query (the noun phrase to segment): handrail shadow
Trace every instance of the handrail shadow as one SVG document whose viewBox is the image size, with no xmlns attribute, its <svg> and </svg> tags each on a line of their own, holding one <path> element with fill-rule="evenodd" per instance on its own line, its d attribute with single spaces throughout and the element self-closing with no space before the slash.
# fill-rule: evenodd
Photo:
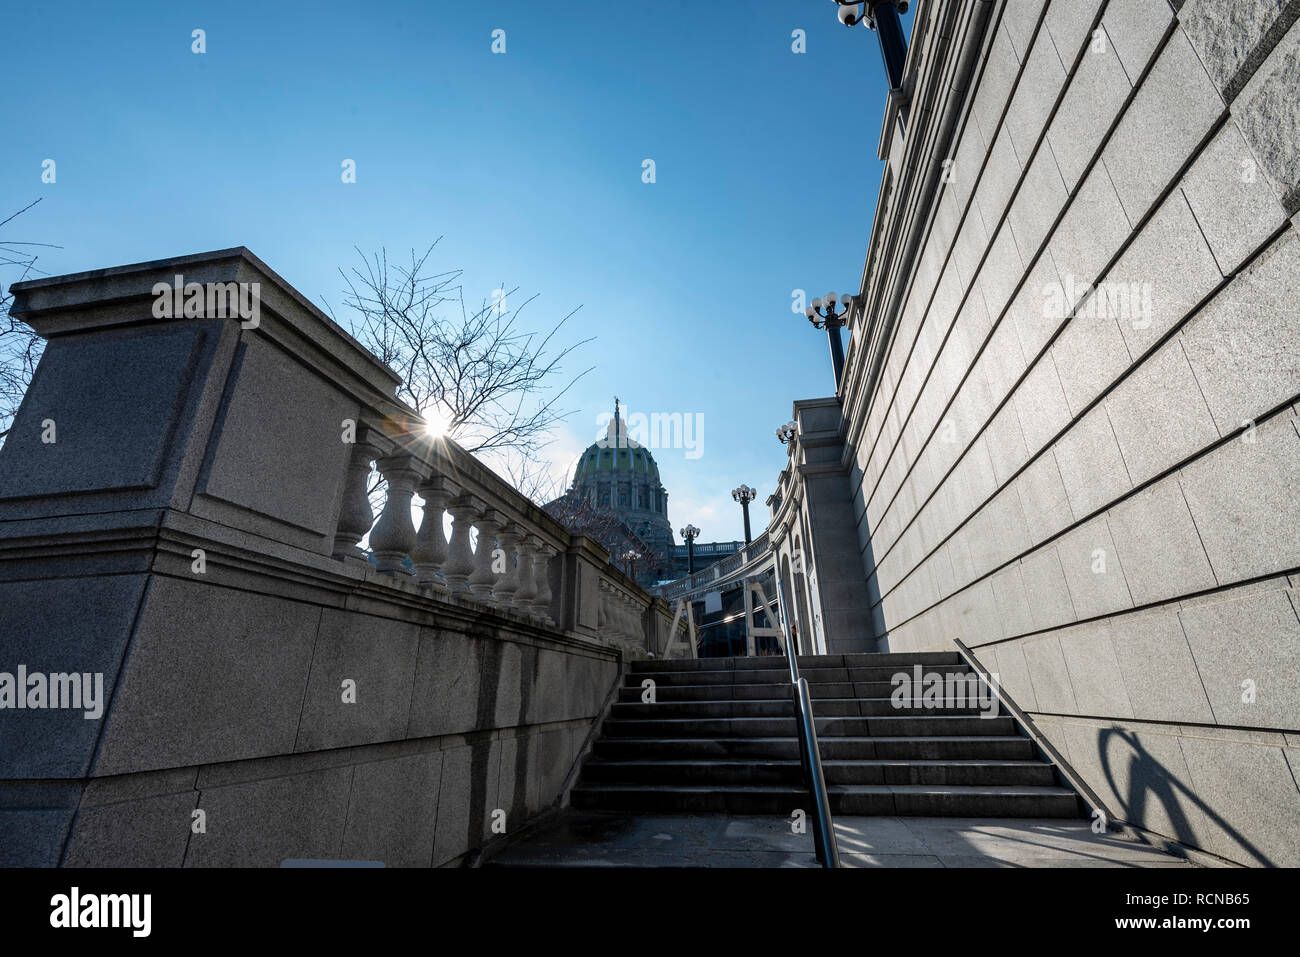
<svg viewBox="0 0 1300 957">
<path fill-rule="evenodd" d="M 1122 803 L 1121 807 L 1129 823 L 1145 821 L 1148 798 L 1153 797 L 1162 806 L 1172 825 L 1175 837 L 1181 842 L 1190 844 L 1194 834 L 1191 824 L 1177 800 L 1179 795 L 1189 800 L 1243 850 L 1262 865 L 1274 866 L 1274 862 L 1262 851 L 1230 825 L 1195 793 L 1167 772 L 1163 765 L 1138 741 L 1136 733 L 1108 726 L 1098 735 L 1098 753 L 1103 773 L 1111 790 Z M 1127 797 L 1121 796 L 1108 750 L 1109 741 L 1115 738 L 1129 745 L 1133 752 L 1129 765 Z M 1139 785 L 1135 768 L 1159 768 L 1162 773 L 1140 775 L 1146 785 Z"/>
</svg>

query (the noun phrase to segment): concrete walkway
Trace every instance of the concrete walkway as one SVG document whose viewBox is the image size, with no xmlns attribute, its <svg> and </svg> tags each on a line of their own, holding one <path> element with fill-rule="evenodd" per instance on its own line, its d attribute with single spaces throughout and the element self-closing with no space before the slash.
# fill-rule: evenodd
<svg viewBox="0 0 1300 957">
<path fill-rule="evenodd" d="M 816 867 L 811 834 L 792 835 L 789 821 L 777 817 L 715 814 L 638 815 L 568 810 L 553 822 L 537 830 L 490 860 L 492 865 L 523 867 L 585 866 L 666 867 Z M 1191 867 L 1185 860 L 1118 833 L 1093 834 L 1086 820 L 984 818 L 842 817 L 835 820 L 842 867 Z"/>
</svg>

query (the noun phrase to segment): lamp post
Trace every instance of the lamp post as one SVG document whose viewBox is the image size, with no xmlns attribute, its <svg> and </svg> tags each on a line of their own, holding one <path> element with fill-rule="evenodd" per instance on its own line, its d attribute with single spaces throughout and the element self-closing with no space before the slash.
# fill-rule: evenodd
<svg viewBox="0 0 1300 957">
<path fill-rule="evenodd" d="M 752 542 L 749 510 L 749 504 L 757 497 L 757 490 L 743 484 L 732 491 L 733 500 L 741 504 L 743 510 L 745 542 L 748 546 Z"/>
<path fill-rule="evenodd" d="M 844 358 L 842 343 L 839 330 L 843 327 L 852 302 L 852 297 L 846 295 L 840 304 L 841 310 L 836 312 L 838 298 L 836 293 L 830 292 L 823 298 L 814 298 L 805 311 L 806 316 L 815 328 L 827 330 L 833 366 L 835 386 L 838 393 L 843 372 Z"/>
<path fill-rule="evenodd" d="M 635 572 L 636 562 L 642 558 L 642 555 L 634 549 L 630 549 L 625 552 L 621 556 L 625 564 L 625 570 L 629 577 L 635 579 Z"/>
<path fill-rule="evenodd" d="M 864 4 L 853 0 L 833 0 L 839 7 L 838 16 L 841 23 L 850 28 L 862 21 L 877 34 L 884 66 L 891 90 L 901 90 L 903 67 L 906 56 L 906 47 L 899 15 L 905 13 L 909 5 L 907 0 L 867 0 L 865 13 L 863 9 Z"/>
<path fill-rule="evenodd" d="M 700 533 L 700 529 L 690 524 L 679 530 L 679 533 L 687 543 L 688 549 L 688 574 L 693 574 L 695 570 L 693 543 Z"/>
<path fill-rule="evenodd" d="M 779 441 L 786 446 L 788 451 L 792 451 L 791 443 L 797 435 L 798 431 L 797 423 L 792 420 L 774 430 Z"/>
</svg>

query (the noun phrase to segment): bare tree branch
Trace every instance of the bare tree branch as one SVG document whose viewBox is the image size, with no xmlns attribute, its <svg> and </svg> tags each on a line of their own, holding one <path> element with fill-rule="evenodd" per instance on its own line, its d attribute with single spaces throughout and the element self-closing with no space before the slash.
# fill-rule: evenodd
<svg viewBox="0 0 1300 957">
<path fill-rule="evenodd" d="M 36 247 L 63 248 L 50 244 L 0 239 L 0 267 L 12 267 L 7 274 L 0 269 L 0 440 L 7 436 L 43 351 L 44 340 L 28 326 L 10 313 L 12 297 L 8 290 L 11 283 L 23 281 L 35 273 L 43 273 L 35 267 L 39 255 L 15 247 Z M 40 202 L 40 198 L 0 221 L 1 228 Z"/>
<path fill-rule="evenodd" d="M 476 306 L 467 304 L 459 270 L 435 272 L 428 263 L 440 239 L 421 253 L 411 250 L 409 264 L 391 262 L 385 248 L 368 256 L 356 248 L 361 264 L 339 271 L 345 285 L 342 303 L 353 314 L 345 324 L 355 337 L 403 378 L 397 394 L 471 453 L 498 453 L 507 463 L 507 477 L 532 499 L 543 492 L 540 451 L 551 441 L 552 430 L 572 412 L 561 407 L 562 398 L 591 368 L 569 377 L 564 370 L 574 351 L 592 339 L 557 347 L 556 337 L 576 309 L 541 333 L 524 330 L 522 313 L 538 297 L 530 296 L 515 305 L 518 290 L 502 288 Z"/>
</svg>

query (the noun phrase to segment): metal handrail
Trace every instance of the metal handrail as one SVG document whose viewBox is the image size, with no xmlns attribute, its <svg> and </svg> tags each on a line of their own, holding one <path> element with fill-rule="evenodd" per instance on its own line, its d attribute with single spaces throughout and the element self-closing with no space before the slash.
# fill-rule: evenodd
<svg viewBox="0 0 1300 957">
<path fill-rule="evenodd" d="M 783 620 L 782 625 L 791 680 L 791 698 L 796 712 L 801 766 L 805 785 L 813 800 L 814 826 L 814 842 L 817 860 L 826 868 L 839 868 L 839 855 L 816 731 L 810 691 L 807 681 L 798 675 L 797 652 L 787 625 Z"/>
</svg>

